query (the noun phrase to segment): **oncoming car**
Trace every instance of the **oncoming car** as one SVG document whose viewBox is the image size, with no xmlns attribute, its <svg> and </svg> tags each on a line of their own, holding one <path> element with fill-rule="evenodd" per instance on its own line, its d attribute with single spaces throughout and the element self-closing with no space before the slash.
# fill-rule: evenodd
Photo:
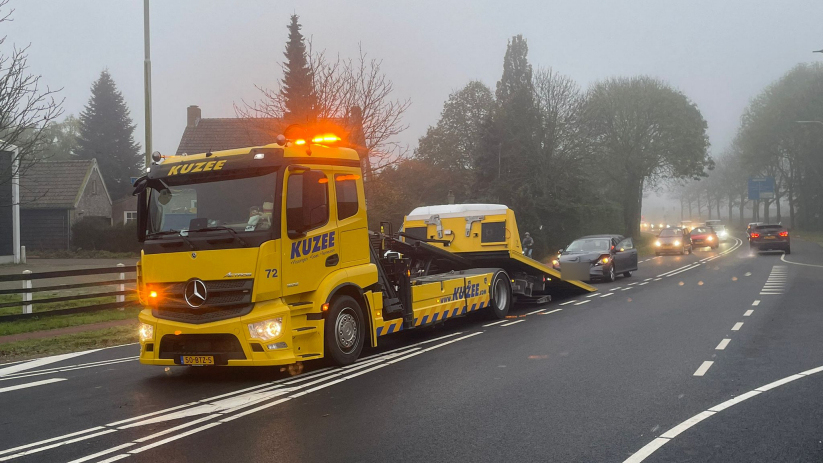
<svg viewBox="0 0 823 463">
<path fill-rule="evenodd" d="M 715 231 L 718 238 L 721 242 L 726 242 L 728 239 L 728 233 L 725 225 L 717 223 L 719 224 L 713 224 L 709 226 Z"/>
<path fill-rule="evenodd" d="M 632 271 L 636 271 L 638 263 L 637 251 L 634 247 L 632 239 L 617 235 L 593 235 L 580 238 L 572 242 L 566 249 L 562 250 L 559 260 L 561 271 L 564 264 L 575 266 L 587 263 L 589 280 L 601 279 L 611 282 L 615 280 L 617 274 L 621 274 L 625 277 L 630 277 Z"/>
<path fill-rule="evenodd" d="M 789 232 L 785 227 L 779 224 L 760 224 L 753 227 L 750 233 L 750 247 L 754 250 L 758 251 L 771 250 L 782 250 L 787 254 L 791 254 L 791 246 Z"/>
<path fill-rule="evenodd" d="M 682 228 L 669 228 L 661 231 L 655 242 L 655 255 L 659 256 L 665 253 L 675 253 L 683 255 L 692 251 L 692 246 L 688 235 Z"/>
<path fill-rule="evenodd" d="M 700 226 L 695 228 L 690 232 L 689 236 L 693 247 L 709 247 L 712 249 L 716 249 L 719 245 L 719 238 L 712 228 L 707 226 Z"/>
</svg>

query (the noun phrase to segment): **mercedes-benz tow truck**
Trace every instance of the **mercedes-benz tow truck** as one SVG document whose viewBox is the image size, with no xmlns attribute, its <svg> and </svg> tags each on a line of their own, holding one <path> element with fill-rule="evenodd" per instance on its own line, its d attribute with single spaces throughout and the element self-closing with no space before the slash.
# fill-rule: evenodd
<svg viewBox="0 0 823 463">
<path fill-rule="evenodd" d="M 360 161 L 357 151 L 343 146 L 336 135 L 325 133 L 313 137 L 288 140 L 279 135 L 278 142 L 265 146 L 162 158 L 158 153 L 149 172 L 134 183 L 138 201 L 138 239 L 144 244 L 138 268 L 138 293 L 144 308 L 139 315 L 140 363 L 158 365 L 289 365 L 326 357 L 341 365 L 354 363 L 365 345 L 376 346 L 381 335 L 422 327 L 481 310 L 501 319 L 507 316 L 515 297 L 538 303 L 557 293 L 595 291 L 592 287 L 578 281 L 563 281 L 559 273 L 523 255 L 513 211 L 502 205 L 463 205 L 412 211 L 400 232 L 369 232 Z"/>
</svg>

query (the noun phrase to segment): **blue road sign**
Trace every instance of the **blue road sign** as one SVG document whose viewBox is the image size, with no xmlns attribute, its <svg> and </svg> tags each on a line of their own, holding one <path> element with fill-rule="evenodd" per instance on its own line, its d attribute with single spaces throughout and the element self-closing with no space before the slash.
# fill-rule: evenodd
<svg viewBox="0 0 823 463">
<path fill-rule="evenodd" d="M 752 200 L 773 199 L 775 198 L 775 186 L 774 177 L 761 177 L 759 178 L 750 178 L 748 181 L 748 199 Z"/>
</svg>

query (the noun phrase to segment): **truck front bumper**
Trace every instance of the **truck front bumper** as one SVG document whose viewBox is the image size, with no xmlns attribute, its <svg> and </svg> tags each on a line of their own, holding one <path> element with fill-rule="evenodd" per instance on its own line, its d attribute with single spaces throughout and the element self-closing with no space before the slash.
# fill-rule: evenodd
<svg viewBox="0 0 823 463">
<path fill-rule="evenodd" d="M 294 364 L 297 360 L 294 351 L 289 307 L 279 300 L 257 303 L 249 314 L 241 317 L 201 324 L 191 324 L 157 318 L 148 307 L 139 314 L 140 322 L 153 327 L 153 336 L 149 339 L 140 341 L 140 352 L 139 361 L 144 364 L 169 366 L 183 365 L 183 356 L 211 357 L 215 366 L 266 366 Z M 248 324 L 277 318 L 282 318 L 282 328 L 278 337 L 266 340 L 252 338 L 249 332 Z"/>
</svg>

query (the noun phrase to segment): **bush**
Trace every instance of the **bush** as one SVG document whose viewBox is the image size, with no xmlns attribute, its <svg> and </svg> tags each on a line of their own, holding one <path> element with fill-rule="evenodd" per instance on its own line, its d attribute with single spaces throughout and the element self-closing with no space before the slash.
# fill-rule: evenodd
<svg viewBox="0 0 823 463">
<path fill-rule="evenodd" d="M 140 251 L 142 245 L 137 241 L 136 230 L 136 224 L 112 226 L 105 222 L 93 220 L 80 220 L 72 226 L 72 248 L 76 251 L 86 251 L 90 250 L 120 253 L 135 253 Z"/>
</svg>

